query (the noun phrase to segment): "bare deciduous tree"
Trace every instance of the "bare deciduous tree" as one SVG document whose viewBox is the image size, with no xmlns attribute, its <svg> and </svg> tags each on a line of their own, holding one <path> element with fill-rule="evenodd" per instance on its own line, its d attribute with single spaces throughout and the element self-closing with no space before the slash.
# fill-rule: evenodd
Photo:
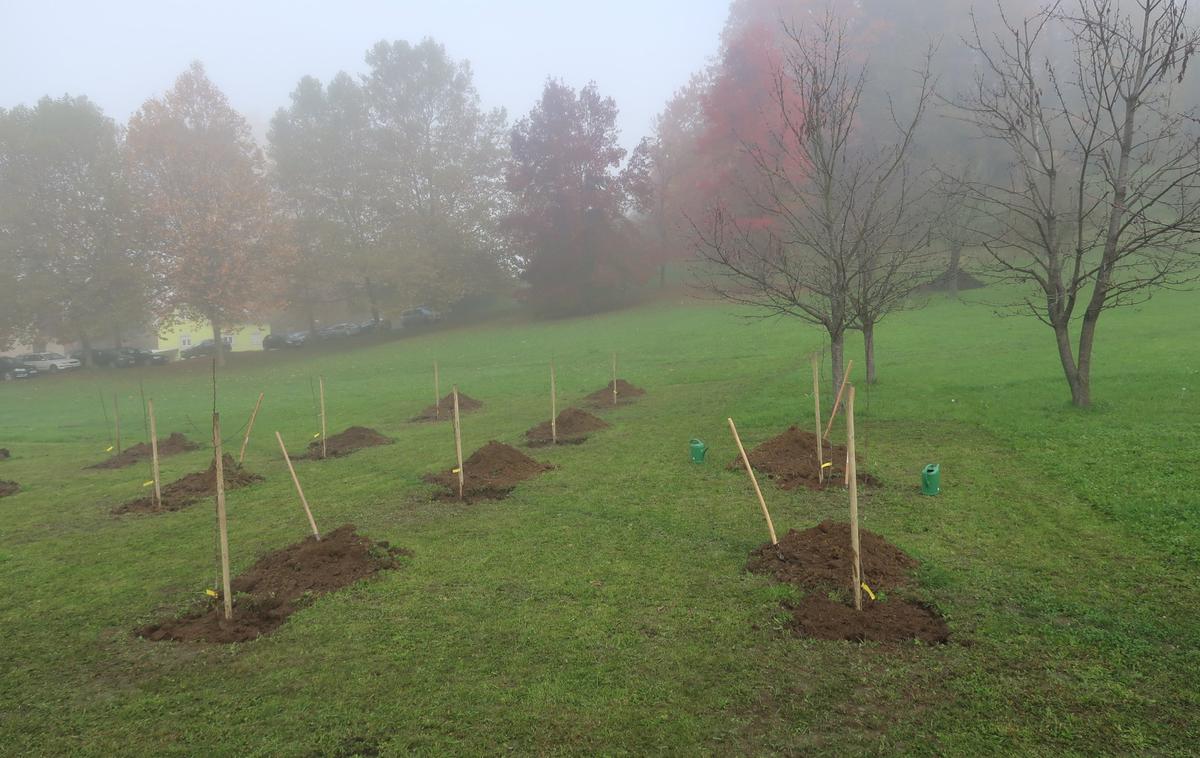
<svg viewBox="0 0 1200 758">
<path fill-rule="evenodd" d="M 786 26 L 788 48 L 785 62 L 774 74 L 772 104 L 781 127 L 770 134 L 769 144 L 742 143 L 751 159 L 752 173 L 739 179 L 749 213 L 740 214 L 716 207 L 702 226 L 694 223 L 697 248 L 702 258 L 712 264 L 707 286 L 724 299 L 765 309 L 768 316 L 792 316 L 825 328 L 830 340 L 834 383 L 842 380 L 845 331 L 860 328 L 866 336 L 869 369 L 874 380 L 873 328 L 924 280 L 921 265 L 928 253 L 923 204 L 929 190 L 912 176 L 909 155 L 933 88 L 927 59 L 919 77 L 911 114 L 902 120 L 890 107 L 896 137 L 888 144 L 868 144 L 859 136 L 860 108 L 868 70 L 851 62 L 843 24 L 828 15 L 807 34 Z"/>
<path fill-rule="evenodd" d="M 1005 147 L 1012 167 L 1005 181 L 960 181 L 957 188 L 982 209 L 971 225 L 984 239 L 996 277 L 1036 287 L 1039 294 L 1008 305 L 1033 315 L 1053 329 L 1061 362 L 1076 406 L 1091 405 L 1091 365 L 1097 322 L 1105 310 L 1146 300 L 1158 288 L 1179 286 L 1195 280 L 1200 273 L 1200 125 L 1196 111 L 1180 111 L 1173 99 L 1200 38 L 1188 24 L 1187 0 L 1137 0 L 1122 6 L 1113 0 L 1081 0 L 1068 10 L 1061 1 L 1020 22 L 1002 15 L 1004 32 L 987 37 L 978 30 L 969 42 L 983 68 L 971 92 L 956 102 L 962 116 Z M 1058 53 L 1069 39 L 1069 54 Z"/>
</svg>

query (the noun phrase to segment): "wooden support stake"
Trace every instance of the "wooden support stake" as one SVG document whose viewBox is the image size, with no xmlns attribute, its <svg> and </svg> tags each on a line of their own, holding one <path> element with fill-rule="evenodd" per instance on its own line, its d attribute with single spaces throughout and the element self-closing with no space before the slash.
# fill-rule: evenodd
<svg viewBox="0 0 1200 758">
<path fill-rule="evenodd" d="M 812 370 L 812 376 L 815 420 L 816 452 L 818 467 L 818 481 L 823 483 L 824 477 L 823 454 L 823 442 L 821 434 L 821 416 L 819 392 L 819 385 L 820 355 L 815 352 L 810 355 Z"/>
<path fill-rule="evenodd" d="M 435 383 L 435 419 L 440 420 L 440 383 L 438 362 L 434 361 L 433 367 Z"/>
<path fill-rule="evenodd" d="M 320 399 L 321 435 L 321 458 L 326 459 L 326 438 L 327 434 L 324 381 L 323 376 L 319 377 Z"/>
<path fill-rule="evenodd" d="M 118 399 L 118 394 L 114 393 L 113 403 L 114 407 L 115 435 L 115 441 L 116 455 L 122 453 L 121 438 L 120 423 Z"/>
<path fill-rule="evenodd" d="M 728 423 L 738 448 L 746 470 L 751 480 L 767 524 L 772 544 L 778 544 L 778 542 L 771 517 L 755 475 L 739 436 L 732 418 L 728 418 Z"/>
<path fill-rule="evenodd" d="M 465 475 L 462 451 L 460 418 L 459 409 L 459 399 L 457 385 L 452 385 L 453 399 L 453 423 L 454 429 L 457 464 L 459 499 L 463 499 L 464 494 Z"/>
<path fill-rule="evenodd" d="M 857 480 L 856 471 L 854 410 L 855 388 L 850 384 L 847 400 L 847 469 L 849 480 L 851 546 L 852 550 L 852 575 L 855 609 L 862 611 L 862 578 L 858 516 Z"/>
<path fill-rule="evenodd" d="M 557 444 L 557 437 L 556 418 L 557 414 L 556 407 L 556 387 L 555 368 L 552 360 L 550 366 L 551 413 L 552 444 Z"/>
<path fill-rule="evenodd" d="M 255 406 L 253 410 L 246 429 L 238 460 L 239 464 L 244 463 L 244 456 L 252 430 L 265 393 L 260 392 Z"/>
<path fill-rule="evenodd" d="M 147 408 L 152 455 L 152 470 L 154 486 L 155 504 L 157 509 L 161 509 L 161 489 L 159 459 L 157 441 L 156 422 L 153 403 L 153 399 L 147 400 Z"/>
<path fill-rule="evenodd" d="M 853 365 L 853 360 L 849 360 L 842 381 L 836 396 L 833 408 L 822 438 L 828 440 L 832 426 L 838 413 L 843 396 Z"/>
<path fill-rule="evenodd" d="M 223 469 L 223 458 L 220 431 L 219 412 L 213 412 L 213 435 L 216 500 L 221 560 L 222 590 L 224 605 L 224 616 L 227 620 L 232 618 L 232 601 L 226 509 Z"/>
<path fill-rule="evenodd" d="M 613 351 L 612 358 L 612 386 L 613 406 L 617 405 L 618 400 L 617 381 L 617 354 Z"/>
<path fill-rule="evenodd" d="M 307 500 L 306 499 L 283 440 L 279 432 L 275 432 L 284 459 L 286 463 L 308 520 L 314 536 L 318 542 L 321 538 L 319 532 Z"/>
</svg>

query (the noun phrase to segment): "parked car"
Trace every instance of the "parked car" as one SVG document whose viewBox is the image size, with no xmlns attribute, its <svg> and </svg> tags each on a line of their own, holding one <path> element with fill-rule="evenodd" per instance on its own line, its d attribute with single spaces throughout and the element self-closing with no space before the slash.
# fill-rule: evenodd
<svg viewBox="0 0 1200 758">
<path fill-rule="evenodd" d="M 319 330 L 318 334 L 322 339 L 326 339 L 352 336 L 356 336 L 362 333 L 362 328 L 359 324 L 352 322 L 344 322 L 325 327 Z"/>
<path fill-rule="evenodd" d="M 60 353 L 45 352 L 43 353 L 34 353 L 21 355 L 17 358 L 26 366 L 41 371 L 56 373 L 63 370 L 77 369 L 82 365 L 79 360 L 65 356 Z"/>
<path fill-rule="evenodd" d="M 28 367 L 16 358 L 0 356 L 0 380 L 7 381 L 30 378 L 36 376 L 39 372 L 35 369 Z"/>
<path fill-rule="evenodd" d="M 134 361 L 131 357 L 124 354 L 118 349 L 90 349 L 91 364 L 100 367 L 109 367 L 122 368 L 134 365 Z M 70 353 L 70 358 L 86 363 L 84 350 L 77 350 Z"/>
<path fill-rule="evenodd" d="M 408 328 L 429 325 L 441 320 L 441 314 L 425 306 L 421 306 L 415 308 L 409 309 L 401 313 L 400 319 L 402 328 Z"/>
<path fill-rule="evenodd" d="M 169 357 L 165 354 L 141 348 L 124 347 L 116 350 L 131 362 L 129 365 L 141 366 L 150 365 L 160 365 L 169 363 Z"/>
<path fill-rule="evenodd" d="M 390 320 L 382 319 L 377 321 L 372 319 L 364 321 L 359 324 L 360 332 L 362 334 L 385 333 L 391 331 L 392 327 Z"/>
<path fill-rule="evenodd" d="M 278 335 L 273 333 L 264 338 L 262 345 L 264 350 L 283 348 L 289 348 L 302 347 L 309 341 L 310 333 L 306 331 L 301 331 Z"/>
<path fill-rule="evenodd" d="M 199 343 L 180 351 L 180 359 L 186 359 L 214 355 L 216 351 L 214 340 L 210 338 L 204 340 Z M 230 350 L 229 346 L 222 342 L 221 349 L 226 352 Z"/>
</svg>

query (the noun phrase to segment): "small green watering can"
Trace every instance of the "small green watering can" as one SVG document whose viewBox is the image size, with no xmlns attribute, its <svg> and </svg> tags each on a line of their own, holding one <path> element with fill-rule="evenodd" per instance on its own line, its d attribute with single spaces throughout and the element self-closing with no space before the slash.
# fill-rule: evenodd
<svg viewBox="0 0 1200 758">
<path fill-rule="evenodd" d="M 689 443 L 691 460 L 694 463 L 699 464 L 704 462 L 708 447 L 702 440 L 692 438 Z"/>
</svg>

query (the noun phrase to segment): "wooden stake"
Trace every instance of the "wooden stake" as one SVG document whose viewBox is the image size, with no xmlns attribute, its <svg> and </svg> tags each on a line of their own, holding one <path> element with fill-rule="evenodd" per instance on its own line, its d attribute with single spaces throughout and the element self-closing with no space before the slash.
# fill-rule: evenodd
<svg viewBox="0 0 1200 758">
<path fill-rule="evenodd" d="M 823 454 L 823 443 L 821 433 L 821 416 L 819 392 L 819 367 L 820 355 L 815 352 L 810 355 L 812 370 L 812 376 L 815 420 L 816 452 L 818 467 L 818 481 L 823 482 L 824 477 Z"/>
<path fill-rule="evenodd" d="M 152 398 L 147 401 L 147 408 L 152 455 L 152 469 L 154 486 L 155 502 L 156 508 L 161 509 L 161 492 L 160 473 L 155 415 Z"/>
<path fill-rule="evenodd" d="M 213 428 L 214 464 L 216 479 L 216 503 L 221 559 L 222 585 L 222 592 L 224 603 L 224 616 L 227 620 L 232 618 L 232 603 L 225 494 L 223 471 L 223 458 L 220 431 L 219 413 L 213 412 Z"/>
<path fill-rule="evenodd" d="M 323 376 L 319 377 L 320 399 L 321 435 L 321 455 L 322 459 L 326 459 L 326 436 L 327 432 L 326 423 L 325 394 Z"/>
<path fill-rule="evenodd" d="M 284 459 L 286 463 L 303 507 L 311 527 L 314 537 L 318 542 L 321 538 L 318 529 L 308 503 L 304 494 L 283 440 L 279 432 L 277 430 L 275 433 Z"/>
<path fill-rule="evenodd" d="M 459 399 L 457 385 L 452 385 L 453 399 L 453 422 L 455 438 L 457 465 L 459 498 L 462 499 L 464 495 L 464 491 L 465 475 L 462 451 L 460 417 L 459 410 Z"/>
<path fill-rule="evenodd" d="M 118 394 L 114 393 L 113 403 L 114 407 L 115 433 L 115 442 L 116 454 L 122 453 L 121 438 L 120 423 L 118 399 Z"/>
<path fill-rule="evenodd" d="M 852 551 L 852 575 L 855 609 L 862 611 L 862 578 L 858 519 L 857 479 L 856 474 L 854 411 L 855 388 L 850 384 L 847 400 L 847 470 L 849 479 L 851 547 Z"/>
<path fill-rule="evenodd" d="M 265 393 L 260 392 L 256 403 L 246 429 L 238 460 L 239 464 L 244 463 L 244 456 L 253 427 Z"/>
<path fill-rule="evenodd" d="M 556 409 L 556 389 L 555 368 L 552 360 L 550 366 L 551 411 L 551 420 L 552 444 L 557 444 L 557 439 L 556 418 L 557 414 Z"/>
<path fill-rule="evenodd" d="M 830 419 L 828 421 L 822 439 L 828 439 L 830 434 L 831 429 L 839 410 L 843 395 L 845 389 L 853 366 L 853 360 L 849 360 L 842 381 L 836 396 Z"/>
<path fill-rule="evenodd" d="M 434 371 L 435 387 L 435 419 L 440 420 L 440 385 L 439 370 L 437 361 L 434 361 L 433 367 Z"/>
<path fill-rule="evenodd" d="M 778 544 L 778 542 L 771 517 L 755 475 L 741 441 L 732 418 L 728 418 L 728 423 L 738 448 L 746 470 L 751 480 L 767 524 L 772 544 Z"/>
<path fill-rule="evenodd" d="M 617 381 L 617 354 L 613 351 L 612 358 L 612 384 L 613 406 L 617 405 L 618 400 Z"/>
</svg>

